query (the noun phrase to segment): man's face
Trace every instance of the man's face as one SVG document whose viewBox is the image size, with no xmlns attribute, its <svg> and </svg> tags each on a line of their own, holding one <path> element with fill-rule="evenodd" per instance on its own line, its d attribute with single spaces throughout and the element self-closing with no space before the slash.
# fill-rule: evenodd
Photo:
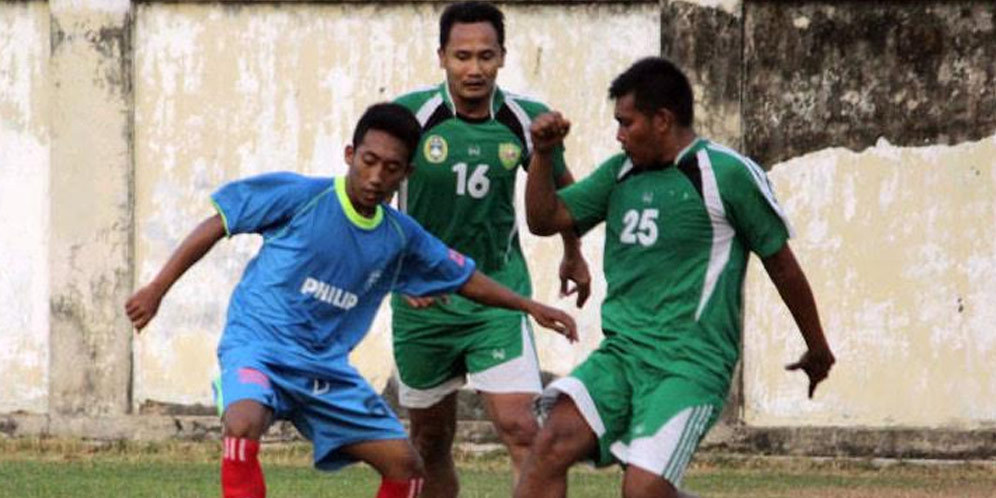
<svg viewBox="0 0 996 498">
<path fill-rule="evenodd" d="M 631 93 L 616 99 L 614 115 L 618 124 L 617 139 L 626 153 L 637 166 L 647 166 L 660 159 L 662 146 L 661 139 L 662 126 L 666 126 L 662 116 L 657 114 L 649 116 L 635 107 L 635 96 Z"/>
<path fill-rule="evenodd" d="M 440 48 L 438 52 L 441 67 L 445 70 L 449 87 L 454 99 L 473 102 L 489 98 L 494 88 L 498 71 L 504 64 L 504 51 L 498 42 L 497 33 L 493 25 L 488 22 L 454 23 L 450 31 L 449 38 L 445 46 Z"/>
<path fill-rule="evenodd" d="M 358 146 L 347 146 L 345 152 L 345 160 L 349 168 L 349 179 L 347 192 L 355 208 L 362 214 L 367 215 L 371 214 L 379 203 L 388 201 L 411 170 L 408 160 L 408 149 L 401 140 L 386 132 L 375 129 L 369 129 Z"/>
</svg>

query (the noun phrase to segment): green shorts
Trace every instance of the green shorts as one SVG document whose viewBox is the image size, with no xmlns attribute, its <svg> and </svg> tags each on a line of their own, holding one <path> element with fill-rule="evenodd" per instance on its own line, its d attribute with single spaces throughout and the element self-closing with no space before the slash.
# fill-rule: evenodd
<svg viewBox="0 0 996 498">
<path fill-rule="evenodd" d="M 510 314 L 506 317 L 464 325 L 415 323 L 408 320 L 394 320 L 394 354 L 399 376 L 399 403 L 406 408 L 428 408 L 469 382 L 470 387 L 479 391 L 495 393 L 540 393 L 541 387 L 538 364 L 529 318 L 522 314 Z"/>
<path fill-rule="evenodd" d="M 718 418 L 724 402 L 724 395 L 709 391 L 690 379 L 663 372 L 640 363 L 607 340 L 568 376 L 556 380 L 546 388 L 536 404 L 541 416 L 547 414 L 560 395 L 567 395 L 575 404 L 589 426 L 598 438 L 598 454 L 593 456 L 595 464 L 601 466 L 614 464 L 634 465 L 665 478 L 676 487 L 680 486 L 682 475 L 701 439 Z"/>
</svg>

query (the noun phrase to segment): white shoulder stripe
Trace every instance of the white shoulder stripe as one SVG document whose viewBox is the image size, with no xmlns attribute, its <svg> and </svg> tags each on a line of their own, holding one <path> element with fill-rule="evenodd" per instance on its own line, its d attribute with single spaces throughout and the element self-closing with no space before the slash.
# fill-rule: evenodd
<svg viewBox="0 0 996 498">
<path fill-rule="evenodd" d="M 756 185 L 777 215 L 779 216 L 786 227 L 790 237 L 795 237 L 795 232 L 784 211 L 776 199 L 770 181 L 761 167 L 754 161 L 727 147 L 713 143 L 709 143 L 708 148 L 731 156 L 738 160 L 748 171 L 751 175 Z"/>
<path fill-rule="evenodd" d="M 709 156 L 705 149 L 700 149 L 696 156 L 701 176 L 703 196 L 712 227 L 712 241 L 710 255 L 701 297 L 695 315 L 695 320 L 698 321 L 715 288 L 719 278 L 729 259 L 735 232 L 733 228 L 728 222 L 716 179 Z"/>
<path fill-rule="evenodd" d="M 525 137 L 527 153 L 532 154 L 533 147 L 530 130 L 531 119 L 522 107 L 513 99 L 506 98 L 505 103 L 516 117 L 522 126 L 524 138 Z"/>
<path fill-rule="evenodd" d="M 627 157 L 620 170 L 618 174 L 616 179 L 617 181 L 621 179 L 632 170 L 634 166 L 630 158 Z"/>
<path fill-rule="evenodd" d="M 513 99 L 515 100 L 526 101 L 546 106 L 546 104 L 542 101 L 537 98 L 527 95 L 509 92 L 503 90 L 506 100 Z"/>
<path fill-rule="evenodd" d="M 416 114 L 416 117 L 421 126 L 425 126 L 429 119 L 438 107 L 443 104 L 443 99 L 441 95 L 437 93 L 420 107 Z"/>
<path fill-rule="evenodd" d="M 397 96 L 396 99 L 400 99 L 416 94 L 429 92 L 437 89 L 438 85 L 422 85 L 402 94 Z"/>
</svg>

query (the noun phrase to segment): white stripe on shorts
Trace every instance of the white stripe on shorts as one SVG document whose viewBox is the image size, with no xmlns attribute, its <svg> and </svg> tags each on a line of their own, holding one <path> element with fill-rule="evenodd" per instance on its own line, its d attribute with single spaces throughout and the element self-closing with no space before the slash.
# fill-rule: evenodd
<svg viewBox="0 0 996 498">
<path fill-rule="evenodd" d="M 594 402 L 585 386 L 579 379 L 569 376 L 557 379 L 546 387 L 537 402 L 537 408 L 543 422 L 549 413 L 560 394 L 565 394 L 570 397 L 588 425 L 599 439 L 605 434 L 605 426 L 599 415 Z"/>
<path fill-rule="evenodd" d="M 703 435 L 713 410 L 713 405 L 700 405 L 683 410 L 673 417 L 653 435 L 634 439 L 628 447 L 626 463 L 662 476 L 676 487 L 680 486 L 684 472 Z"/>
<path fill-rule="evenodd" d="M 542 389 L 537 358 L 527 316 L 522 315 L 520 325 L 522 352 L 519 357 L 494 366 L 482 371 L 468 374 L 468 378 L 470 387 L 481 392 L 494 393 L 540 393 Z"/>
<path fill-rule="evenodd" d="M 417 409 L 430 407 L 434 405 L 451 393 L 457 391 L 466 383 L 462 376 L 452 378 L 435 387 L 423 390 L 414 388 L 405 384 L 395 370 L 395 376 L 398 382 L 398 390 L 399 404 L 406 408 L 413 408 Z"/>
</svg>

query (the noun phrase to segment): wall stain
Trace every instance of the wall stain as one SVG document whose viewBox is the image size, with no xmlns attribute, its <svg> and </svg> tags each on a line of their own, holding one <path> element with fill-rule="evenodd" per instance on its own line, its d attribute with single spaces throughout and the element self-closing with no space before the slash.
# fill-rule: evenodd
<svg viewBox="0 0 996 498">
<path fill-rule="evenodd" d="M 886 1 L 874 3 L 749 1 L 745 3 L 744 46 L 744 135 L 746 152 L 766 165 L 834 145 L 861 151 L 883 137 L 895 145 L 914 146 L 961 143 L 992 135 L 996 126 L 996 48 L 993 21 L 996 5 L 965 1 L 943 3 Z"/>
</svg>

